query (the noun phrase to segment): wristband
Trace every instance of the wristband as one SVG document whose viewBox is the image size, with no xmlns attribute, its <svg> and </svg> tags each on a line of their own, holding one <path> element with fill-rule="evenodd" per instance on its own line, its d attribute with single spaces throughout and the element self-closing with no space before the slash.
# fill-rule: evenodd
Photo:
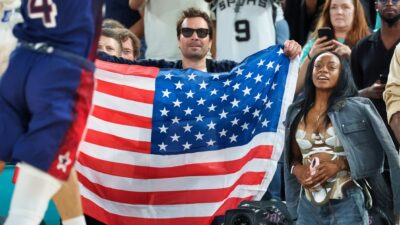
<svg viewBox="0 0 400 225">
<path fill-rule="evenodd" d="M 307 53 L 307 57 L 311 62 L 311 57 L 309 53 Z"/>
</svg>

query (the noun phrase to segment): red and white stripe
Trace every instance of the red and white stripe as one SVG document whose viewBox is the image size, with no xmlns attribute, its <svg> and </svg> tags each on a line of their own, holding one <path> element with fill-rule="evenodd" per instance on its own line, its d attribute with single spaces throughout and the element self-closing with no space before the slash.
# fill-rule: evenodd
<svg viewBox="0 0 400 225">
<path fill-rule="evenodd" d="M 272 178 L 280 154 L 275 151 L 274 143 L 281 142 L 282 134 L 270 133 L 262 133 L 256 136 L 247 145 L 212 151 L 175 155 L 150 155 L 152 105 L 154 96 L 155 79 L 158 69 L 145 67 L 121 65 L 98 61 L 96 75 L 98 85 L 93 100 L 94 108 L 87 125 L 87 136 L 80 146 L 80 155 L 76 167 L 81 185 L 85 213 L 107 224 L 125 224 L 172 225 L 181 224 L 202 225 L 209 224 L 215 215 L 223 215 L 227 209 L 234 208 L 243 200 L 261 198 Z"/>
</svg>

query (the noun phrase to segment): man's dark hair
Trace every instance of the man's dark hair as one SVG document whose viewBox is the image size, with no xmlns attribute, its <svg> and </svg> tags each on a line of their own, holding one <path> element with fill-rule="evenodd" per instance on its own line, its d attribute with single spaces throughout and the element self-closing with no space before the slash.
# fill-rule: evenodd
<svg viewBox="0 0 400 225">
<path fill-rule="evenodd" d="M 102 28 L 101 31 L 101 36 L 103 36 L 114 39 L 119 43 L 120 50 L 122 51 L 122 44 L 119 33 L 115 30 L 117 29 L 109 28 Z"/>
<path fill-rule="evenodd" d="M 120 42 L 120 38 L 118 32 L 113 28 L 102 28 L 101 31 L 101 35 L 107 37 L 112 38 L 118 41 L 119 42 Z"/>
<path fill-rule="evenodd" d="M 104 19 L 102 23 L 102 28 L 112 28 L 110 29 L 119 28 L 125 28 L 121 23 L 116 20 L 112 19 L 111 19 L 107 18 L 109 19 Z"/>
<path fill-rule="evenodd" d="M 118 28 L 120 29 L 115 29 L 118 34 L 121 41 L 121 43 L 126 41 L 127 39 L 131 39 L 132 43 L 133 53 L 135 57 L 135 58 L 139 58 L 140 54 L 140 41 L 138 37 L 131 31 L 129 29 L 123 28 Z"/>
<path fill-rule="evenodd" d="M 209 35 L 210 39 L 212 39 L 213 33 L 213 25 L 211 20 L 208 14 L 207 13 L 196 8 L 191 7 L 183 11 L 181 16 L 180 17 L 177 22 L 176 30 L 178 39 L 180 38 L 181 30 L 184 19 L 189 18 L 200 17 L 204 19 L 207 23 L 209 31 Z"/>
</svg>

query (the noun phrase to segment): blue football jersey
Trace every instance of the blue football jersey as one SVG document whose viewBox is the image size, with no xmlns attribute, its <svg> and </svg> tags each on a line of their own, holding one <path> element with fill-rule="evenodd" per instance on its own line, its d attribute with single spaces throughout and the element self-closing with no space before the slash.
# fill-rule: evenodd
<svg viewBox="0 0 400 225">
<path fill-rule="evenodd" d="M 93 49 L 92 45 L 98 34 L 98 29 L 100 28 L 103 0 L 22 0 L 21 11 L 25 22 L 17 25 L 14 29 L 15 36 L 21 41 L 33 43 L 45 42 L 52 46 L 87 58 Z"/>
</svg>

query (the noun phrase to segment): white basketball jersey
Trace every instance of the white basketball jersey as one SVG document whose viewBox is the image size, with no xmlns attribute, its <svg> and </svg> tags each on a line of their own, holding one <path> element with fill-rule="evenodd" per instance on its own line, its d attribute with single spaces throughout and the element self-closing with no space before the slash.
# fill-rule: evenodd
<svg viewBox="0 0 400 225">
<path fill-rule="evenodd" d="M 182 12 L 184 10 L 190 7 L 194 7 L 206 12 L 209 13 L 209 5 L 203 0 L 147 0 L 145 7 L 144 20 L 145 26 L 145 38 L 147 46 L 145 57 L 149 59 L 157 59 L 176 60 L 181 59 L 181 54 L 178 45 L 178 41 L 176 33 L 176 23 Z"/>
<path fill-rule="evenodd" d="M 217 59 L 221 60 L 226 59 L 233 60 L 239 62 L 248 56 L 256 52 L 272 45 L 276 44 L 275 31 L 271 1 L 272 0 L 218 0 L 216 7 L 217 37 L 216 43 Z"/>
<path fill-rule="evenodd" d="M 10 54 L 15 47 L 17 42 L 17 40 L 12 33 L 13 26 L 17 23 L 22 22 L 22 17 L 20 13 L 16 13 L 15 10 L 20 7 L 22 1 L 18 0 L 0 0 L 0 35 L 1 39 L 0 44 L 0 77 L 7 68 Z"/>
</svg>

